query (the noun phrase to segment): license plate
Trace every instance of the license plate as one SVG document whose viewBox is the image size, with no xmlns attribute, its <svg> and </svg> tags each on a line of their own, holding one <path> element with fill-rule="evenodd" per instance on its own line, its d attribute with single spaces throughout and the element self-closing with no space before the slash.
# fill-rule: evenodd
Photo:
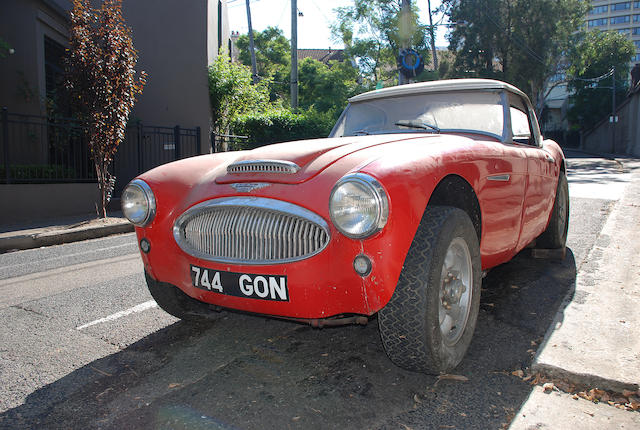
<svg viewBox="0 0 640 430">
<path fill-rule="evenodd" d="M 238 273 L 208 269 L 190 264 L 192 285 L 197 288 L 217 293 L 239 297 L 264 300 L 281 301 L 289 301 L 287 285 L 287 276 Z"/>
</svg>

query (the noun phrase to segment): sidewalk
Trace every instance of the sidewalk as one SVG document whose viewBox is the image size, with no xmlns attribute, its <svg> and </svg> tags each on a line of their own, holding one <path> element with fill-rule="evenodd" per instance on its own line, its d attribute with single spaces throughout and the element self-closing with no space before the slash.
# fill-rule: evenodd
<svg viewBox="0 0 640 430">
<path fill-rule="evenodd" d="M 595 244 L 578 272 L 574 287 L 561 306 L 530 369 L 545 376 L 550 383 L 544 388 L 537 385 L 510 425 L 511 430 L 546 428 L 571 428 L 592 429 L 615 428 L 625 429 L 640 428 L 640 413 L 624 410 L 621 401 L 640 400 L 640 242 L 637 237 L 640 232 L 640 162 L 632 159 L 615 160 L 632 172 L 632 178 L 607 220 Z M 576 391 L 588 392 L 592 389 L 609 391 L 594 391 L 598 404 L 559 390 L 558 388 L 575 387 Z"/>
<path fill-rule="evenodd" d="M 112 212 L 108 218 L 102 219 L 98 218 L 94 215 L 74 216 L 60 218 L 40 223 L 28 222 L 0 227 L 0 253 L 12 251 L 42 247 L 102 237 L 114 234 L 130 232 L 134 231 L 133 225 L 124 218 L 121 212 Z"/>
</svg>

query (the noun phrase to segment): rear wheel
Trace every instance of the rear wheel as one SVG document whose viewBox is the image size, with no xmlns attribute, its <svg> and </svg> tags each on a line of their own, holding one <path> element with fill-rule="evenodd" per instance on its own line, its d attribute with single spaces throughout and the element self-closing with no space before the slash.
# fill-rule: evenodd
<svg viewBox="0 0 640 430">
<path fill-rule="evenodd" d="M 194 299 L 183 292 L 178 288 L 170 284 L 160 282 L 154 279 L 145 271 L 145 276 L 149 291 L 159 307 L 168 313 L 180 319 L 188 321 L 202 321 L 215 318 L 217 314 L 215 306 Z"/>
<path fill-rule="evenodd" d="M 453 207 L 435 206 L 426 210 L 405 261 L 403 270 L 391 300 L 379 313 L 380 334 L 386 351 L 391 360 L 399 366 L 411 370 L 435 374 L 452 370 L 460 363 L 470 343 L 475 328 L 479 307 L 481 276 L 481 266 L 478 239 L 471 220 L 464 211 Z"/>
<path fill-rule="evenodd" d="M 565 248 L 568 230 L 569 216 L 569 195 L 567 179 L 565 173 L 561 171 L 559 176 L 555 200 L 549 224 L 544 232 L 538 238 L 536 242 L 536 248 L 545 248 L 550 249 Z"/>
</svg>

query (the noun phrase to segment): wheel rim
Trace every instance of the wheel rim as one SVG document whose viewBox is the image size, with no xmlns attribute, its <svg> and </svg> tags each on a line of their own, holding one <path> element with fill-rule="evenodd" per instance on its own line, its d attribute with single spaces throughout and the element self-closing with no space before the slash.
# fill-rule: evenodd
<svg viewBox="0 0 640 430">
<path fill-rule="evenodd" d="M 471 301 L 473 282 L 471 257 L 468 245 L 460 236 L 453 239 L 447 250 L 442 268 L 439 296 L 439 322 L 441 334 L 445 343 L 450 346 L 456 344 L 463 335 L 471 308 Z"/>
</svg>

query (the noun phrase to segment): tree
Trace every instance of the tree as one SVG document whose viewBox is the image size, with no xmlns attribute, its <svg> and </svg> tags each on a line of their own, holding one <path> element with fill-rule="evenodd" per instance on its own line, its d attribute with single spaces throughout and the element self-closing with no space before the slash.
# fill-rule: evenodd
<svg viewBox="0 0 640 430">
<path fill-rule="evenodd" d="M 5 58 L 8 53 L 9 55 L 13 51 L 10 45 L 1 37 L 0 38 L 0 58 Z"/>
<path fill-rule="evenodd" d="M 331 61 L 329 65 L 310 58 L 304 58 L 300 64 L 299 69 L 299 106 L 304 109 L 312 108 L 321 113 L 329 113 L 335 116 L 339 115 L 347 103 L 347 99 L 361 91 L 361 86 L 358 82 L 359 71 L 348 62 Z"/>
<path fill-rule="evenodd" d="M 569 121 L 583 128 L 591 126 L 606 117 L 612 110 L 611 90 L 612 78 L 592 79 L 606 76 L 611 69 L 615 67 L 616 96 L 619 101 L 623 98 L 627 90 L 627 82 L 629 70 L 629 63 L 635 52 L 634 44 L 623 35 L 613 32 L 590 31 L 584 35 L 568 52 L 569 67 L 567 73 L 569 88 L 571 94 L 568 115 Z"/>
<path fill-rule="evenodd" d="M 544 95 L 550 78 L 562 70 L 562 53 L 568 50 L 572 41 L 572 37 L 584 24 L 584 18 L 588 9 L 588 2 L 578 0 L 443 0 L 443 6 L 451 22 L 465 22 L 465 25 L 457 25 L 449 37 L 449 49 L 456 52 L 456 59 L 449 73 L 457 77 L 483 77 L 504 80 L 527 92 L 539 113 L 544 105 Z"/>
<path fill-rule="evenodd" d="M 137 79 L 135 68 L 138 56 L 133 46 L 130 29 L 125 23 L 122 15 L 121 4 L 122 0 L 105 0 L 99 9 L 91 8 L 89 0 L 73 0 L 70 16 L 70 45 L 65 61 L 65 85 L 76 116 L 86 127 L 90 152 L 94 163 L 101 196 L 101 216 L 106 218 L 106 207 L 110 200 L 115 183 L 115 177 L 110 173 L 109 169 L 119 145 L 123 140 L 129 115 L 135 103 L 137 95 L 141 93 L 148 77 L 143 70 Z"/>
<path fill-rule="evenodd" d="M 343 41 L 348 57 L 355 58 L 362 74 L 370 87 L 374 87 L 380 81 L 389 81 L 395 83 L 398 75 L 396 63 L 396 59 L 400 48 L 404 43 L 419 52 L 426 62 L 429 57 L 430 42 L 428 26 L 421 24 L 418 19 L 417 9 L 414 4 L 409 16 L 402 20 L 402 0 L 354 0 L 353 5 L 337 8 L 337 21 L 332 27 L 333 35 Z"/>
<path fill-rule="evenodd" d="M 251 111 L 263 111 L 269 107 L 269 79 L 261 80 L 257 85 L 252 85 L 251 71 L 247 66 L 231 63 L 227 55 L 219 55 L 213 64 L 209 66 L 208 75 L 210 103 L 212 111 L 214 133 L 225 134 L 229 131 L 229 126 L 238 116 Z"/>
<path fill-rule="evenodd" d="M 290 63 L 290 42 L 283 34 L 281 29 L 269 27 L 261 32 L 254 31 L 254 46 L 256 58 L 256 63 L 258 76 L 262 79 L 268 79 L 272 81 L 271 90 L 271 99 L 273 100 L 277 98 L 286 99 L 289 95 Z M 248 34 L 239 36 L 237 45 L 239 49 L 239 59 L 244 65 L 251 66 L 251 57 L 249 47 L 249 39 Z"/>
</svg>

